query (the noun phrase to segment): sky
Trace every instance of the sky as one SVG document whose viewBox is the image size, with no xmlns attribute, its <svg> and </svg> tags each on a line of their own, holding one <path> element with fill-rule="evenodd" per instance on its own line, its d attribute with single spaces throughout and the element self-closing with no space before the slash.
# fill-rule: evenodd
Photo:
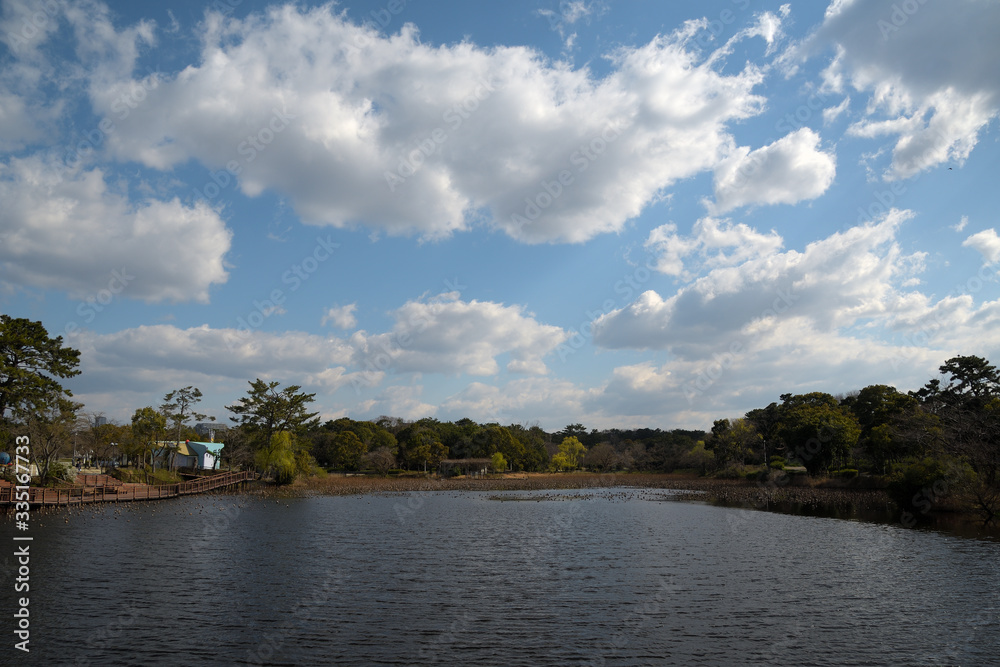
<svg viewBox="0 0 1000 667">
<path fill-rule="evenodd" d="M 279 4 L 248 0 L 132 2 L 0 0 L 0 312 L 37 320 L 81 353 L 80 375 L 64 382 L 87 411 L 122 422 L 174 389 L 195 385 L 205 394 L 199 409 L 223 422 L 255 377 L 303 387 L 323 419 L 397 417 L 599 428 L 702 428 L 797 392 L 845 393 L 876 383 L 917 390 L 950 357 L 963 354 L 1000 361 L 1000 132 L 1000 3 L 996 0 L 833 0 L 829 2 L 593 0 L 490 3 L 406 0 Z"/>
</svg>

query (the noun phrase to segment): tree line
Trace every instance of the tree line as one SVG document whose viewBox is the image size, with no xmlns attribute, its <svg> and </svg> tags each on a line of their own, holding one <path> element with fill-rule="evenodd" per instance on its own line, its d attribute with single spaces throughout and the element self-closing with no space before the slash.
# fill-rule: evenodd
<svg viewBox="0 0 1000 667">
<path fill-rule="evenodd" d="M 280 483 L 320 471 L 435 471 L 446 459 L 490 459 L 494 469 L 520 471 L 572 470 L 673 472 L 682 469 L 723 477 L 769 476 L 782 469 L 800 467 L 811 475 L 876 476 L 886 481 L 901 505 L 915 507 L 921 493 L 942 485 L 964 495 L 990 521 L 1000 513 L 1000 374 L 984 357 L 957 355 L 939 367 L 940 374 L 915 391 L 903 392 L 889 385 L 871 385 L 841 396 L 820 392 L 780 395 L 779 400 L 738 417 L 717 419 L 710 430 L 610 429 L 589 431 L 580 423 L 549 433 L 537 425 L 480 423 L 467 418 L 452 422 L 429 418 L 410 421 L 386 415 L 374 420 L 335 419 L 322 422 L 310 408 L 316 397 L 299 387 L 255 378 L 244 396 L 226 407 L 234 424 L 225 431 L 224 465 L 256 468 Z M 8 446 L 16 432 L 28 431 L 42 483 L 53 474 L 56 459 L 70 447 L 103 460 L 153 468 L 163 459 L 163 443 L 199 439 L 190 424 L 207 418 L 197 408 L 203 393 L 192 385 L 168 392 L 160 405 L 137 408 L 128 424 L 102 423 L 98 415 L 85 413 L 58 381 L 78 374 L 79 352 L 63 345 L 62 337 L 50 338 L 41 323 L 0 315 L 0 432 Z"/>
</svg>

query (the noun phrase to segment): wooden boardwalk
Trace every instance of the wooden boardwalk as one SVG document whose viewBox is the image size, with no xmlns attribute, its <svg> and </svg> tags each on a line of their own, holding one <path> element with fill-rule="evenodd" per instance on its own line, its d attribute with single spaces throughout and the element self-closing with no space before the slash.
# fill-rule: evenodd
<svg viewBox="0 0 1000 667">
<path fill-rule="evenodd" d="M 99 502 L 115 502 L 139 500 L 152 500 L 191 495 L 238 484 L 255 479 L 255 473 L 251 471 L 238 471 L 209 476 L 186 482 L 157 485 L 138 485 L 124 484 L 117 480 L 103 476 L 89 476 L 106 479 L 82 480 L 86 485 L 61 488 L 29 488 L 29 505 L 70 505 Z M 0 506 L 14 504 L 15 487 L 0 487 Z"/>
</svg>

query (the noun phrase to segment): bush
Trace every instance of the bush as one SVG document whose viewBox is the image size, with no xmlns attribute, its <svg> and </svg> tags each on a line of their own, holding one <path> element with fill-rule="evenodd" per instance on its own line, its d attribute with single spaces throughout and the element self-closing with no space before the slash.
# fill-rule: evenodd
<svg viewBox="0 0 1000 667">
<path fill-rule="evenodd" d="M 921 459 L 911 458 L 895 466 L 887 488 L 889 494 L 903 510 L 918 514 L 925 514 L 944 497 L 967 485 L 975 475 L 966 463 L 945 458 L 941 459 L 927 456 Z"/>
<path fill-rule="evenodd" d="M 718 479 L 745 479 L 746 472 L 741 468 L 743 467 L 731 466 L 718 471 L 711 476 Z"/>
<path fill-rule="evenodd" d="M 782 460 L 772 460 L 769 465 L 770 468 L 776 470 L 785 470 L 785 462 Z"/>
<path fill-rule="evenodd" d="M 70 468 L 67 464 L 59 462 L 54 462 L 50 464 L 49 471 L 49 480 L 55 480 L 62 481 L 70 479 Z"/>
<path fill-rule="evenodd" d="M 843 469 L 831 472 L 831 476 L 838 477 L 849 478 L 847 479 L 853 478 L 857 476 L 859 472 L 857 469 L 851 468 L 843 468 Z"/>
</svg>

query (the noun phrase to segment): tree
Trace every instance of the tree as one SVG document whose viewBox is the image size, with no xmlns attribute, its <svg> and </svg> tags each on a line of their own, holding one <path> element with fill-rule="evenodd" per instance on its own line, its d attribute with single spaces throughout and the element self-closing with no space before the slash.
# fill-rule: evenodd
<svg viewBox="0 0 1000 667">
<path fill-rule="evenodd" d="M 75 411 L 81 408 L 82 404 L 72 402 L 62 397 L 58 397 L 31 415 L 26 421 L 31 443 L 31 457 L 38 470 L 39 482 L 43 486 L 48 483 L 53 471 L 55 462 L 72 437 L 73 427 L 76 421 Z"/>
<path fill-rule="evenodd" d="M 491 467 L 494 471 L 498 472 L 502 472 L 506 471 L 507 467 L 507 462 L 502 453 L 498 451 L 499 452 L 495 452 L 491 458 Z"/>
<path fill-rule="evenodd" d="M 715 457 L 714 452 L 706 449 L 705 441 L 698 441 L 695 446 L 681 457 L 679 463 L 681 467 L 688 468 L 697 469 L 701 475 L 705 475 L 708 471 L 714 467 Z"/>
<path fill-rule="evenodd" d="M 587 451 L 586 447 L 574 436 L 570 436 L 563 439 L 558 448 L 558 454 L 554 455 L 552 460 L 559 469 L 574 469 L 579 468 L 583 458 Z"/>
<path fill-rule="evenodd" d="M 535 425 L 528 428 L 522 425 L 512 425 L 507 428 L 513 438 L 517 440 L 524 453 L 519 461 L 507 461 L 514 470 L 522 470 L 537 471 L 545 469 L 550 459 L 545 447 L 547 435 L 539 426 Z"/>
<path fill-rule="evenodd" d="M 50 338 L 42 323 L 20 318 L 13 318 L 5 314 L 0 316 L 0 420 L 9 424 L 9 420 L 24 422 L 33 415 L 51 415 L 54 408 L 58 408 L 58 399 L 65 399 L 72 396 L 71 392 L 63 388 L 55 378 L 68 378 L 80 374 L 78 370 L 80 351 L 64 346 L 62 337 Z"/>
<path fill-rule="evenodd" d="M 762 438 L 762 446 L 764 450 L 764 458 L 766 463 L 770 454 L 775 452 L 780 443 L 778 435 L 780 426 L 781 410 L 777 403 L 773 402 L 764 408 L 755 409 L 746 413 L 745 419 L 752 423 Z"/>
<path fill-rule="evenodd" d="M 272 477 L 278 484 L 288 484 L 295 480 L 297 465 L 291 435 L 286 431 L 280 431 L 273 434 L 267 446 L 258 450 L 255 456 L 255 465 L 267 476 Z"/>
<path fill-rule="evenodd" d="M 887 385 L 871 385 L 862 389 L 848 402 L 844 403 L 855 416 L 861 429 L 858 444 L 875 470 L 885 474 L 890 464 L 916 452 L 910 450 L 908 438 L 912 425 L 919 423 L 927 427 L 927 417 L 934 419 L 932 415 L 918 414 L 919 405 L 916 399 Z"/>
<path fill-rule="evenodd" d="M 1000 372 L 985 359 L 975 356 L 958 356 L 947 360 L 939 369 L 942 378 L 932 380 L 914 394 L 924 407 L 939 419 L 943 433 L 942 448 L 944 454 L 957 457 L 970 465 L 975 473 L 967 489 L 987 523 L 1000 516 Z"/>
<path fill-rule="evenodd" d="M 148 406 L 135 410 L 132 419 L 132 434 L 138 450 L 142 455 L 143 466 L 145 462 L 147 452 L 150 456 L 150 463 L 155 471 L 155 460 L 157 449 L 157 442 L 161 439 L 166 427 L 166 419 L 163 414 Z"/>
<path fill-rule="evenodd" d="M 183 388 L 172 391 L 165 395 L 161 410 L 167 421 L 171 423 L 175 433 L 174 442 L 180 442 L 182 429 L 188 420 L 193 419 L 197 422 L 203 421 L 208 416 L 194 411 L 194 406 L 202 399 L 202 393 L 197 387 L 188 386 Z"/>
<path fill-rule="evenodd" d="M 714 458 L 720 467 L 724 467 L 732 465 L 741 466 L 745 464 L 752 458 L 760 460 L 763 454 L 763 438 L 757 431 L 753 423 L 747 419 L 739 418 L 732 420 L 724 419 L 715 421 L 711 435 L 705 444 L 706 448 L 711 449 L 714 453 Z"/>
<path fill-rule="evenodd" d="M 288 431 L 293 437 L 303 434 L 307 428 L 316 426 L 315 418 L 318 413 L 307 413 L 307 405 L 314 401 L 315 394 L 300 393 L 301 386 L 291 385 L 279 391 L 276 390 L 280 383 L 276 381 L 268 382 L 257 379 L 249 383 L 251 387 L 247 395 L 225 409 L 236 415 L 232 420 L 244 428 L 254 444 L 256 449 L 270 445 L 272 436 L 279 431 Z"/>
<path fill-rule="evenodd" d="M 607 442 L 603 442 L 596 445 L 589 450 L 583 458 L 583 464 L 588 468 L 601 471 L 607 471 L 615 469 L 621 463 L 621 458 L 613 446 Z"/>
<path fill-rule="evenodd" d="M 388 447 L 379 447 L 373 451 L 369 452 L 362 457 L 362 466 L 373 469 L 384 476 L 396 465 L 396 457 Z"/>
<path fill-rule="evenodd" d="M 86 451 L 93 451 L 97 459 L 105 469 L 110 467 L 109 463 L 120 457 L 127 449 L 126 445 L 131 439 L 131 427 L 106 422 L 100 423 L 103 417 L 103 413 L 88 413 L 78 418 L 76 425 L 76 434 L 80 437 L 79 448 Z"/>
<path fill-rule="evenodd" d="M 357 470 L 360 464 L 361 457 L 367 452 L 367 446 L 354 431 L 345 430 L 333 435 L 332 450 L 332 465 L 337 468 L 349 470 Z"/>
<path fill-rule="evenodd" d="M 854 415 L 840 406 L 836 399 L 829 394 L 815 392 L 802 395 L 783 394 L 782 418 L 779 434 L 785 444 L 788 458 L 800 461 L 812 475 L 827 469 L 836 461 L 845 459 L 848 452 L 857 442 L 861 430 Z"/>
</svg>

